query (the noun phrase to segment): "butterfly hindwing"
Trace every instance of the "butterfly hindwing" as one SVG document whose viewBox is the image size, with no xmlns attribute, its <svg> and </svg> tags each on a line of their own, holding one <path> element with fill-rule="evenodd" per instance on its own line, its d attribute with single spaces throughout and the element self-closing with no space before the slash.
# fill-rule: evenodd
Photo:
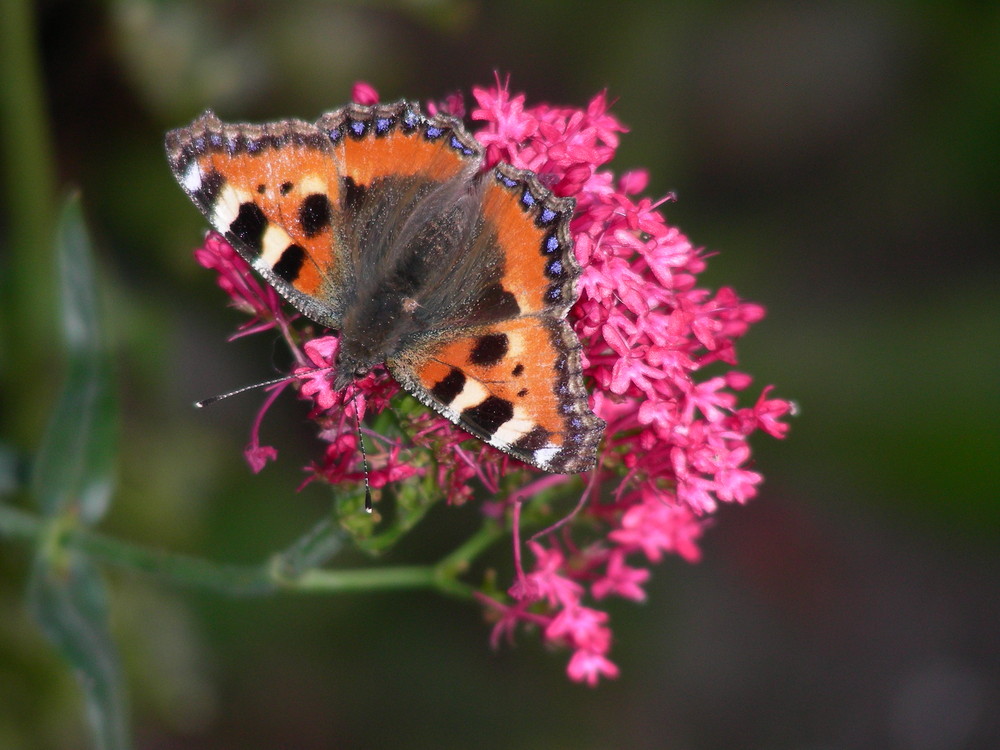
<svg viewBox="0 0 1000 750">
<path fill-rule="evenodd" d="M 471 329 L 450 340 L 430 342 L 387 363 L 391 373 L 412 394 L 478 438 L 530 464 L 551 472 L 569 473 L 584 471 L 594 466 L 594 452 L 603 430 L 603 422 L 590 411 L 582 378 L 579 341 L 566 322 L 544 316 L 525 316 Z"/>
</svg>

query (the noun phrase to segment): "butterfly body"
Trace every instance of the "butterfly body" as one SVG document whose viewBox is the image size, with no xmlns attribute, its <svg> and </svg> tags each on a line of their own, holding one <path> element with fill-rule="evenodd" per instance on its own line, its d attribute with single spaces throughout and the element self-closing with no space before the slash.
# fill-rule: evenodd
<svg viewBox="0 0 1000 750">
<path fill-rule="evenodd" d="M 579 341 L 564 318 L 575 299 L 575 282 L 580 273 L 568 231 L 573 201 L 552 196 L 532 173 L 501 164 L 481 172 L 482 149 L 454 118 L 423 116 L 415 104 L 403 101 L 376 107 L 350 105 L 322 116 L 315 124 L 292 120 L 262 125 L 224 125 L 209 111 L 190 126 L 167 134 L 168 157 L 177 180 L 210 221 L 260 274 L 307 317 L 340 333 L 333 385 L 339 390 L 384 362 L 395 379 L 417 398 L 483 441 L 546 471 L 573 473 L 591 468 L 604 425 L 590 410 L 582 377 Z"/>
</svg>

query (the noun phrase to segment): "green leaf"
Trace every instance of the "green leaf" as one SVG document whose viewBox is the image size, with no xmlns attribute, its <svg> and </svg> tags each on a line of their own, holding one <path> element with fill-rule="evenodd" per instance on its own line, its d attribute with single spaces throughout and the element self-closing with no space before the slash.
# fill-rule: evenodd
<svg viewBox="0 0 1000 750">
<path fill-rule="evenodd" d="M 325 517 L 283 552 L 272 558 L 272 564 L 279 575 L 285 578 L 296 578 L 306 571 L 323 565 L 343 548 L 345 535 L 342 530 L 331 517 Z"/>
<path fill-rule="evenodd" d="M 79 197 L 74 195 L 67 200 L 59 218 L 56 251 L 60 275 L 61 329 L 67 360 L 67 376 L 38 455 L 33 475 L 34 494 L 44 515 L 53 516 L 71 512 L 88 524 L 94 524 L 106 512 L 114 486 L 114 462 L 116 451 L 117 406 L 113 387 L 110 357 L 101 322 L 98 296 L 91 256 L 91 244 L 83 219 Z"/>
<path fill-rule="evenodd" d="M 103 333 L 90 247 L 78 196 L 67 199 L 58 223 L 56 254 L 59 269 L 63 349 L 66 353 L 67 375 L 34 465 L 33 492 L 49 526 L 37 549 L 29 593 L 29 606 L 43 631 L 74 669 L 82 687 L 96 747 L 102 750 L 116 750 L 129 747 L 123 680 L 117 654 L 109 631 L 106 593 L 99 572 L 82 552 L 66 548 L 67 534 L 76 523 L 93 524 L 103 516 L 110 502 L 114 481 L 116 409 L 108 348 Z"/>
<path fill-rule="evenodd" d="M 36 559 L 29 590 L 30 608 L 44 632 L 74 669 L 85 696 L 87 718 L 91 726 L 95 747 L 101 750 L 123 750 L 129 747 L 127 713 L 124 685 L 117 653 L 108 628 L 107 598 L 103 582 L 96 568 L 81 553 L 69 552 L 54 556 L 43 549 Z"/>
</svg>

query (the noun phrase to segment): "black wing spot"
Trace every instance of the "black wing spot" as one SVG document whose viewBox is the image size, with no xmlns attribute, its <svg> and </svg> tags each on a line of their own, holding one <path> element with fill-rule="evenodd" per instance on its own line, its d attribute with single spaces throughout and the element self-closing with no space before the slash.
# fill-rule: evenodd
<svg viewBox="0 0 1000 750">
<path fill-rule="evenodd" d="M 350 177 L 344 177 L 342 181 L 343 188 L 342 197 L 342 205 L 344 210 L 354 213 L 358 212 L 367 192 L 367 187 L 356 183 L 354 179 Z"/>
<path fill-rule="evenodd" d="M 279 191 L 282 196 L 287 195 L 293 188 L 293 183 L 288 181 L 284 181 L 279 187 Z"/>
<path fill-rule="evenodd" d="M 478 428 L 488 437 L 492 437 L 501 426 L 513 418 L 514 410 L 513 404 L 509 401 L 495 396 L 490 396 L 476 406 L 465 409 L 461 414 L 462 418 Z"/>
<path fill-rule="evenodd" d="M 513 369 L 511 374 L 516 377 L 518 377 L 522 375 L 525 369 L 523 364 L 519 362 Z"/>
<path fill-rule="evenodd" d="M 509 319 L 520 315 L 521 310 L 516 298 L 511 292 L 505 290 L 500 283 L 494 283 L 484 289 L 482 294 L 476 302 L 471 322 L 484 322 Z"/>
<path fill-rule="evenodd" d="M 260 194 L 264 194 L 266 191 L 266 185 L 264 184 L 258 184 L 256 188 L 256 191 Z"/>
<path fill-rule="evenodd" d="M 293 283 L 297 277 L 303 265 L 306 255 L 305 249 L 297 244 L 290 244 L 282 253 L 281 258 L 272 266 L 272 271 L 280 278 L 289 283 Z"/>
<path fill-rule="evenodd" d="M 466 381 L 466 377 L 462 371 L 456 368 L 452 368 L 448 375 L 436 384 L 431 390 L 431 394 L 438 400 L 444 404 L 449 404 L 461 393 L 465 386 Z"/>
<path fill-rule="evenodd" d="M 204 208 L 209 209 L 213 207 L 216 200 L 222 187 L 226 181 L 222 174 L 213 169 L 206 174 L 202 175 L 200 187 L 192 193 L 192 197 L 196 203 Z"/>
<path fill-rule="evenodd" d="M 518 397 L 523 398 L 528 395 L 529 391 L 526 387 L 523 389 L 519 390 L 517 394 Z"/>
<path fill-rule="evenodd" d="M 514 445 L 515 448 L 523 452 L 532 452 L 546 446 L 549 442 L 550 436 L 550 431 L 540 426 L 536 426 L 529 432 L 520 438 Z"/>
<path fill-rule="evenodd" d="M 242 243 L 255 252 L 259 253 L 261 249 L 262 238 L 268 224 L 268 220 L 262 210 L 254 202 L 245 202 L 240 205 L 237 216 L 230 225 L 229 229 Z"/>
<path fill-rule="evenodd" d="M 299 208 L 299 220 L 303 230 L 307 237 L 312 237 L 324 230 L 332 222 L 332 211 L 330 202 L 326 195 L 321 193 L 313 193 L 305 198 Z"/>
<path fill-rule="evenodd" d="M 486 367 L 491 367 L 500 363 L 509 350 L 509 337 L 503 333 L 492 333 L 480 337 L 473 348 L 469 355 L 469 363 L 475 365 Z"/>
</svg>

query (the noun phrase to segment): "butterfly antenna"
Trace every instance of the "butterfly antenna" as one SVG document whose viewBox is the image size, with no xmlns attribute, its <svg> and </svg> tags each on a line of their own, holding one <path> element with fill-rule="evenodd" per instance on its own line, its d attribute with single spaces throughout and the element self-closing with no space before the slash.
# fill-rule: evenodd
<svg viewBox="0 0 1000 750">
<path fill-rule="evenodd" d="M 196 408 L 203 408 L 214 403 L 251 390 L 262 388 L 277 384 L 294 379 L 295 375 L 290 375 L 242 387 L 232 391 L 214 396 L 195 402 Z"/>
<path fill-rule="evenodd" d="M 369 514 L 373 512 L 373 506 L 369 480 L 369 470 L 359 415 L 357 409 L 355 409 L 356 425 L 359 446 L 362 458 L 365 490 L 365 511 Z"/>
</svg>

